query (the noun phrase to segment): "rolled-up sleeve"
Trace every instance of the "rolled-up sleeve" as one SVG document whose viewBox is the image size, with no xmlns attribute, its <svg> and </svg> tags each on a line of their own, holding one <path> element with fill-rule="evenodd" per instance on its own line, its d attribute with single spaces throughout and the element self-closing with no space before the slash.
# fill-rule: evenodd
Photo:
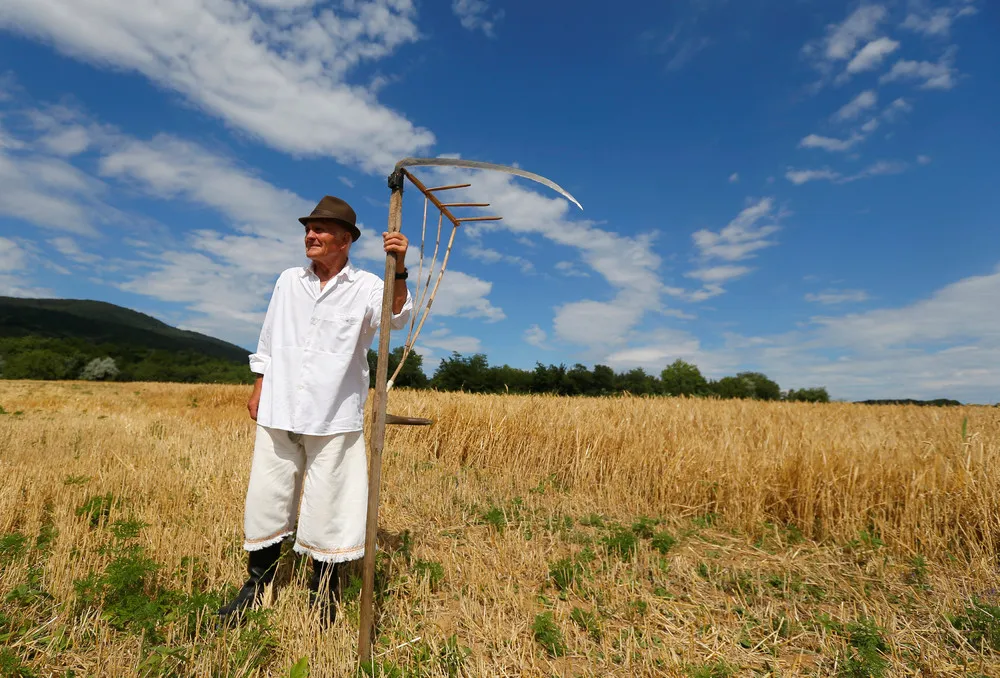
<svg viewBox="0 0 1000 678">
<path fill-rule="evenodd" d="M 251 372 L 262 375 L 266 372 L 271 360 L 271 339 L 272 335 L 275 300 L 278 295 L 281 284 L 280 276 L 271 295 L 258 341 L 257 349 L 255 353 L 249 355 L 249 365 Z"/>
<path fill-rule="evenodd" d="M 413 301 L 410 293 L 408 287 L 407 288 L 406 300 L 399 314 L 393 314 L 391 320 L 391 325 L 392 329 L 397 330 L 404 328 L 409 321 L 413 308 Z"/>
<path fill-rule="evenodd" d="M 381 321 L 381 313 L 384 287 L 380 279 L 379 284 L 373 285 L 369 297 L 368 305 L 371 310 L 371 326 L 373 330 L 377 330 Z M 407 286 L 407 295 L 402 310 L 397 314 L 391 314 L 390 325 L 391 329 L 395 330 L 399 330 L 404 328 L 410 320 L 411 315 L 413 311 L 413 299 Z"/>
</svg>

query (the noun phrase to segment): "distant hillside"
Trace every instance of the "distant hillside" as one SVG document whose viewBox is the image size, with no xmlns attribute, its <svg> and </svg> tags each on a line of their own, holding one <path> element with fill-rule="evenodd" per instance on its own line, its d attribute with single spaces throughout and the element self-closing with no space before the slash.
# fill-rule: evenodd
<svg viewBox="0 0 1000 678">
<path fill-rule="evenodd" d="M 95 343 L 121 343 L 174 351 L 194 351 L 205 355 L 235 362 L 246 361 L 249 353 L 246 349 L 210 336 L 172 327 L 146 314 L 105 302 L 86 300 L 56 299 L 31 299 L 0 297 L 0 337 L 34 337 L 83 339 Z"/>
<path fill-rule="evenodd" d="M 245 383 L 253 379 L 247 363 L 249 350 L 204 334 L 174 328 L 148 315 L 105 302 L 61 299 L 29 299 L 0 297 L 0 376 L 11 379 L 112 379 L 122 381 L 165 381 L 231 383 Z"/>
</svg>

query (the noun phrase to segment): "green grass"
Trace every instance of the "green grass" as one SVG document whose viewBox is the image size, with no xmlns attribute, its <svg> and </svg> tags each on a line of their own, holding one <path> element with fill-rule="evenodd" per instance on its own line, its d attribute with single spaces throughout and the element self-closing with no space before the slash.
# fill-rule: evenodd
<svg viewBox="0 0 1000 678">
<path fill-rule="evenodd" d="M 551 612 L 547 612 L 536 615 L 532 628 L 534 640 L 545 650 L 548 655 L 553 657 L 562 656 L 566 654 L 566 648 L 562 632 L 554 620 Z"/>
</svg>

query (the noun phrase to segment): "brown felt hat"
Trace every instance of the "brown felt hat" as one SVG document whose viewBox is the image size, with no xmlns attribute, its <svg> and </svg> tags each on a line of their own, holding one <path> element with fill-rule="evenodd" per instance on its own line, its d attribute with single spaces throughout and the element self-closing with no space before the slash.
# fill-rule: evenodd
<svg viewBox="0 0 1000 678">
<path fill-rule="evenodd" d="M 340 223 L 352 233 L 352 241 L 357 241 L 361 234 L 356 225 L 356 213 L 347 202 L 339 198 L 327 194 L 317 205 L 309 216 L 300 217 L 299 221 L 304 225 L 311 221 L 334 221 Z"/>
</svg>

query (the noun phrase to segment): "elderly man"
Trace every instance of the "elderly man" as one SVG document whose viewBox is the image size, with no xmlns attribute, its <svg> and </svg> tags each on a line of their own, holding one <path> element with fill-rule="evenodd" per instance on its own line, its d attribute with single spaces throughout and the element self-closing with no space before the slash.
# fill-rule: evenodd
<svg viewBox="0 0 1000 678">
<path fill-rule="evenodd" d="M 311 556 L 310 600 L 328 624 L 335 618 L 339 563 L 363 557 L 367 506 L 367 468 L 363 418 L 369 383 L 367 355 L 381 318 L 383 283 L 377 275 L 353 267 L 349 259 L 350 246 L 360 237 L 354 210 L 340 198 L 325 196 L 309 216 L 299 218 L 305 229 L 305 248 L 312 265 L 290 268 L 279 275 L 266 313 L 256 352 L 249 357 L 251 370 L 258 375 L 247 409 L 257 423 L 255 447 L 246 498 L 244 528 L 249 577 L 235 598 L 218 612 L 226 620 L 259 601 L 266 585 L 272 581 L 283 539 L 295 533 L 294 551 Z M 402 233 L 383 233 L 384 251 L 396 255 L 397 272 L 393 290 L 392 328 L 404 328 L 412 311 L 412 300 L 406 284 L 405 256 L 408 244 Z"/>
</svg>

